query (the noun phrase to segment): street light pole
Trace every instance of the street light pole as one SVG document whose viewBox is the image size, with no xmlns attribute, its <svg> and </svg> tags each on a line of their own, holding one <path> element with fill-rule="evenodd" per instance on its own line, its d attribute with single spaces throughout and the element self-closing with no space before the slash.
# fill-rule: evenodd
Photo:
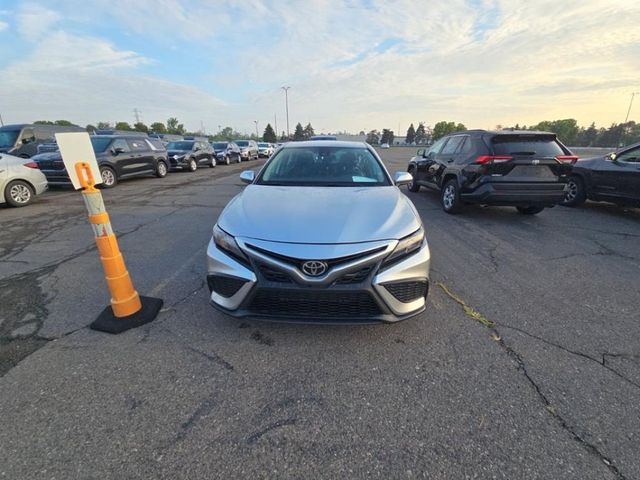
<svg viewBox="0 0 640 480">
<path fill-rule="evenodd" d="M 627 114 L 625 119 L 625 123 L 627 123 L 630 113 L 635 95 L 640 95 L 640 92 L 633 92 L 631 95 L 630 103 L 628 109 Z"/>
<path fill-rule="evenodd" d="M 618 144 L 616 147 L 616 152 L 622 147 L 623 139 L 625 133 L 626 127 L 627 122 L 630 114 L 633 102 L 635 95 L 640 95 L 640 92 L 632 92 L 630 101 L 627 113 L 625 119 L 625 121 L 620 131 L 619 140 L 618 139 Z"/>
<path fill-rule="evenodd" d="M 292 87 L 288 86 L 285 86 L 281 87 L 285 92 L 286 115 L 287 131 L 287 137 L 290 138 L 289 120 L 288 103 L 288 90 Z"/>
<path fill-rule="evenodd" d="M 258 137 L 259 139 L 258 126 L 258 120 L 254 120 L 256 131 L 256 137 Z"/>
</svg>

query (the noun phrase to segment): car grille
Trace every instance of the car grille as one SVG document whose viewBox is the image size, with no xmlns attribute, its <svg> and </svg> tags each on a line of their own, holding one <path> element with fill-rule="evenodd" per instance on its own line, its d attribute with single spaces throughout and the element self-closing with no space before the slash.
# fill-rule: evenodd
<svg viewBox="0 0 640 480">
<path fill-rule="evenodd" d="M 428 287 L 428 283 L 424 280 L 419 281 L 402 282 L 383 284 L 386 289 L 398 300 L 404 303 L 408 303 L 422 297 L 422 298 L 426 296 Z"/>
<path fill-rule="evenodd" d="M 264 265 L 259 265 L 259 269 L 264 279 L 270 282 L 283 283 L 292 283 L 291 277 L 286 273 Z"/>
<path fill-rule="evenodd" d="M 363 268 L 354 272 L 350 272 L 344 275 L 334 282 L 335 285 L 346 285 L 357 284 L 362 282 L 366 280 L 375 266 L 371 265 Z"/>
<path fill-rule="evenodd" d="M 250 302 L 248 309 L 257 314 L 304 318 L 352 318 L 356 319 L 376 316 L 382 313 L 375 301 L 368 292 L 358 291 L 334 291 L 267 289 L 259 289 Z"/>
<path fill-rule="evenodd" d="M 246 282 L 244 279 L 215 275 L 208 275 L 207 280 L 208 286 L 210 291 L 214 291 L 220 295 L 226 298 L 232 297 Z"/>
</svg>

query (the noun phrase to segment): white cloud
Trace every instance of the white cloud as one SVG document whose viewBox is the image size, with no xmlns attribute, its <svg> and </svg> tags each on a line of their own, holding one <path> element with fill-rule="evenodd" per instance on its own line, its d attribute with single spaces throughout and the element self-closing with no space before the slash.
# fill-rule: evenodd
<svg viewBox="0 0 640 480">
<path fill-rule="evenodd" d="M 223 123 L 248 131 L 256 117 L 263 125 L 278 113 L 280 131 L 284 123 L 284 101 L 280 86 L 290 84 L 290 123 L 311 121 L 317 129 L 334 130 L 390 127 L 404 131 L 410 122 L 452 120 L 476 127 L 491 127 L 498 123 L 532 123 L 547 118 L 575 116 L 581 123 L 621 121 L 631 92 L 640 89 L 640 3 L 635 0 L 539 0 L 531 2 L 504 0 L 451 0 L 423 5 L 413 0 L 359 2 L 355 0 L 262 1 L 256 0 L 211 2 L 203 0 L 95 0 L 59 0 L 56 4 L 59 13 L 39 8 L 37 18 L 25 16 L 36 4 L 22 5 L 17 29 L 35 42 L 31 56 L 5 69 L 24 96 L 34 95 L 28 86 L 34 82 L 44 97 L 42 102 L 29 105 L 29 117 L 43 117 L 43 108 L 57 119 L 60 110 L 73 112 L 86 122 L 109 117 L 127 119 L 133 107 L 142 109 L 148 122 L 172 114 L 197 129 L 201 119 L 211 126 Z M 124 46 L 130 34 L 156 47 L 160 63 L 163 51 L 198 52 L 198 74 L 214 67 L 225 53 L 231 60 L 228 68 L 211 76 L 212 91 L 232 92 L 234 107 L 227 107 L 214 97 L 188 84 L 195 77 L 185 68 L 183 85 L 138 73 L 152 60 L 98 38 L 83 39 L 55 30 L 67 26 L 68 21 L 87 28 L 106 23 L 119 30 L 112 38 Z M 61 63 L 78 74 L 58 68 Z M 237 91 L 248 92 L 240 102 Z"/>
<path fill-rule="evenodd" d="M 0 32 L 1 32 L 8 29 L 9 25 L 7 22 L 0 20 Z"/>
<path fill-rule="evenodd" d="M 11 113 L 5 116 L 15 122 L 39 119 L 68 119 L 83 125 L 100 121 L 131 121 L 133 108 L 139 108 L 147 121 L 164 120 L 170 116 L 177 116 L 195 129 L 200 126 L 200 119 L 212 125 L 216 122 L 212 113 L 224 109 L 224 103 L 191 86 L 179 84 L 143 75 L 136 72 L 135 68 L 151 61 L 133 52 L 117 50 L 112 44 L 96 38 L 75 36 L 62 32 L 57 32 L 44 39 L 29 57 L 0 71 L 0 76 L 3 80 L 0 98 L 6 111 Z"/>
<path fill-rule="evenodd" d="M 17 24 L 19 33 L 30 41 L 36 41 L 49 31 L 62 17 L 57 11 L 51 10 L 39 4 L 30 2 L 22 4 L 17 15 Z"/>
</svg>

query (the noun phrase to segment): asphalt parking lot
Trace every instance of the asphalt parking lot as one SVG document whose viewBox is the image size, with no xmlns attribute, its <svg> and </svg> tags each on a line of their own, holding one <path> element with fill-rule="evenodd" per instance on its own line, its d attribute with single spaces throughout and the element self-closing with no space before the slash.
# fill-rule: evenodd
<svg viewBox="0 0 640 480">
<path fill-rule="evenodd" d="M 103 194 L 136 288 L 142 294 L 162 297 L 166 305 L 155 322 L 115 337 L 86 328 L 108 302 L 107 289 L 79 192 L 49 191 L 28 208 L 0 210 L 0 475 L 12 479 L 67 478 L 567 478 L 640 478 L 640 313 L 638 307 L 640 210 L 590 203 L 579 209 L 556 207 L 531 218 L 519 215 L 513 208 L 471 207 L 455 218 L 442 212 L 436 192 L 407 193 L 423 218 L 432 254 L 432 284 L 426 313 L 395 325 L 351 326 L 300 326 L 241 321 L 223 316 L 207 305 L 205 250 L 215 220 L 229 199 L 242 189 L 237 173 L 264 161 L 127 181 Z M 411 151 L 401 148 L 380 151 L 391 171 L 404 169 Z"/>
</svg>

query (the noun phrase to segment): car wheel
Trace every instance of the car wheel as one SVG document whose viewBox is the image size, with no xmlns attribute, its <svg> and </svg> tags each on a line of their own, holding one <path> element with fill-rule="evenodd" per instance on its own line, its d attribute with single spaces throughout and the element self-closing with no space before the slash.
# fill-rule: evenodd
<svg viewBox="0 0 640 480">
<path fill-rule="evenodd" d="M 414 168 L 413 168 L 409 170 L 409 172 L 412 176 L 412 181 L 408 186 L 408 190 L 412 192 L 418 192 L 420 189 L 420 185 L 417 183 L 416 178 L 416 173 Z"/>
<path fill-rule="evenodd" d="M 241 163 L 242 161 L 242 157 L 243 156 L 239 155 L 237 161 L 237 163 Z"/>
<path fill-rule="evenodd" d="M 583 180 L 577 176 L 573 176 L 568 180 L 566 189 L 565 197 L 562 204 L 566 206 L 577 206 L 583 204 L 586 200 L 586 193 Z"/>
<path fill-rule="evenodd" d="M 212 168 L 216 167 L 217 164 L 216 159 L 215 157 L 212 157 L 210 161 L 209 166 Z"/>
<path fill-rule="evenodd" d="M 163 178 L 167 176 L 168 170 L 167 164 L 162 160 L 159 160 L 157 164 L 155 175 L 159 178 Z"/>
<path fill-rule="evenodd" d="M 34 194 L 34 190 L 27 182 L 20 180 L 15 180 L 8 183 L 5 189 L 5 197 L 6 201 L 10 206 L 17 207 L 22 207 L 28 205 L 32 201 Z"/>
<path fill-rule="evenodd" d="M 462 207 L 462 202 L 460 198 L 459 189 L 456 179 L 451 179 L 446 183 L 442 189 L 441 194 L 441 202 L 443 209 L 446 213 L 453 214 L 459 213 Z"/>
<path fill-rule="evenodd" d="M 117 178 L 115 172 L 112 168 L 105 166 L 100 167 L 100 172 L 102 180 L 101 186 L 104 188 L 110 188 L 114 187 L 117 183 Z"/>
<path fill-rule="evenodd" d="M 225 157 L 225 161 L 226 165 L 230 165 L 231 161 L 230 163 L 230 158 L 227 154 Z"/>
<path fill-rule="evenodd" d="M 197 170 L 198 166 L 197 161 L 194 159 L 190 159 L 188 163 L 188 169 L 190 172 L 194 172 Z"/>
<path fill-rule="evenodd" d="M 525 215 L 534 215 L 539 213 L 543 211 L 545 207 L 535 206 L 530 206 L 524 207 L 518 206 L 516 208 L 519 213 Z"/>
</svg>

